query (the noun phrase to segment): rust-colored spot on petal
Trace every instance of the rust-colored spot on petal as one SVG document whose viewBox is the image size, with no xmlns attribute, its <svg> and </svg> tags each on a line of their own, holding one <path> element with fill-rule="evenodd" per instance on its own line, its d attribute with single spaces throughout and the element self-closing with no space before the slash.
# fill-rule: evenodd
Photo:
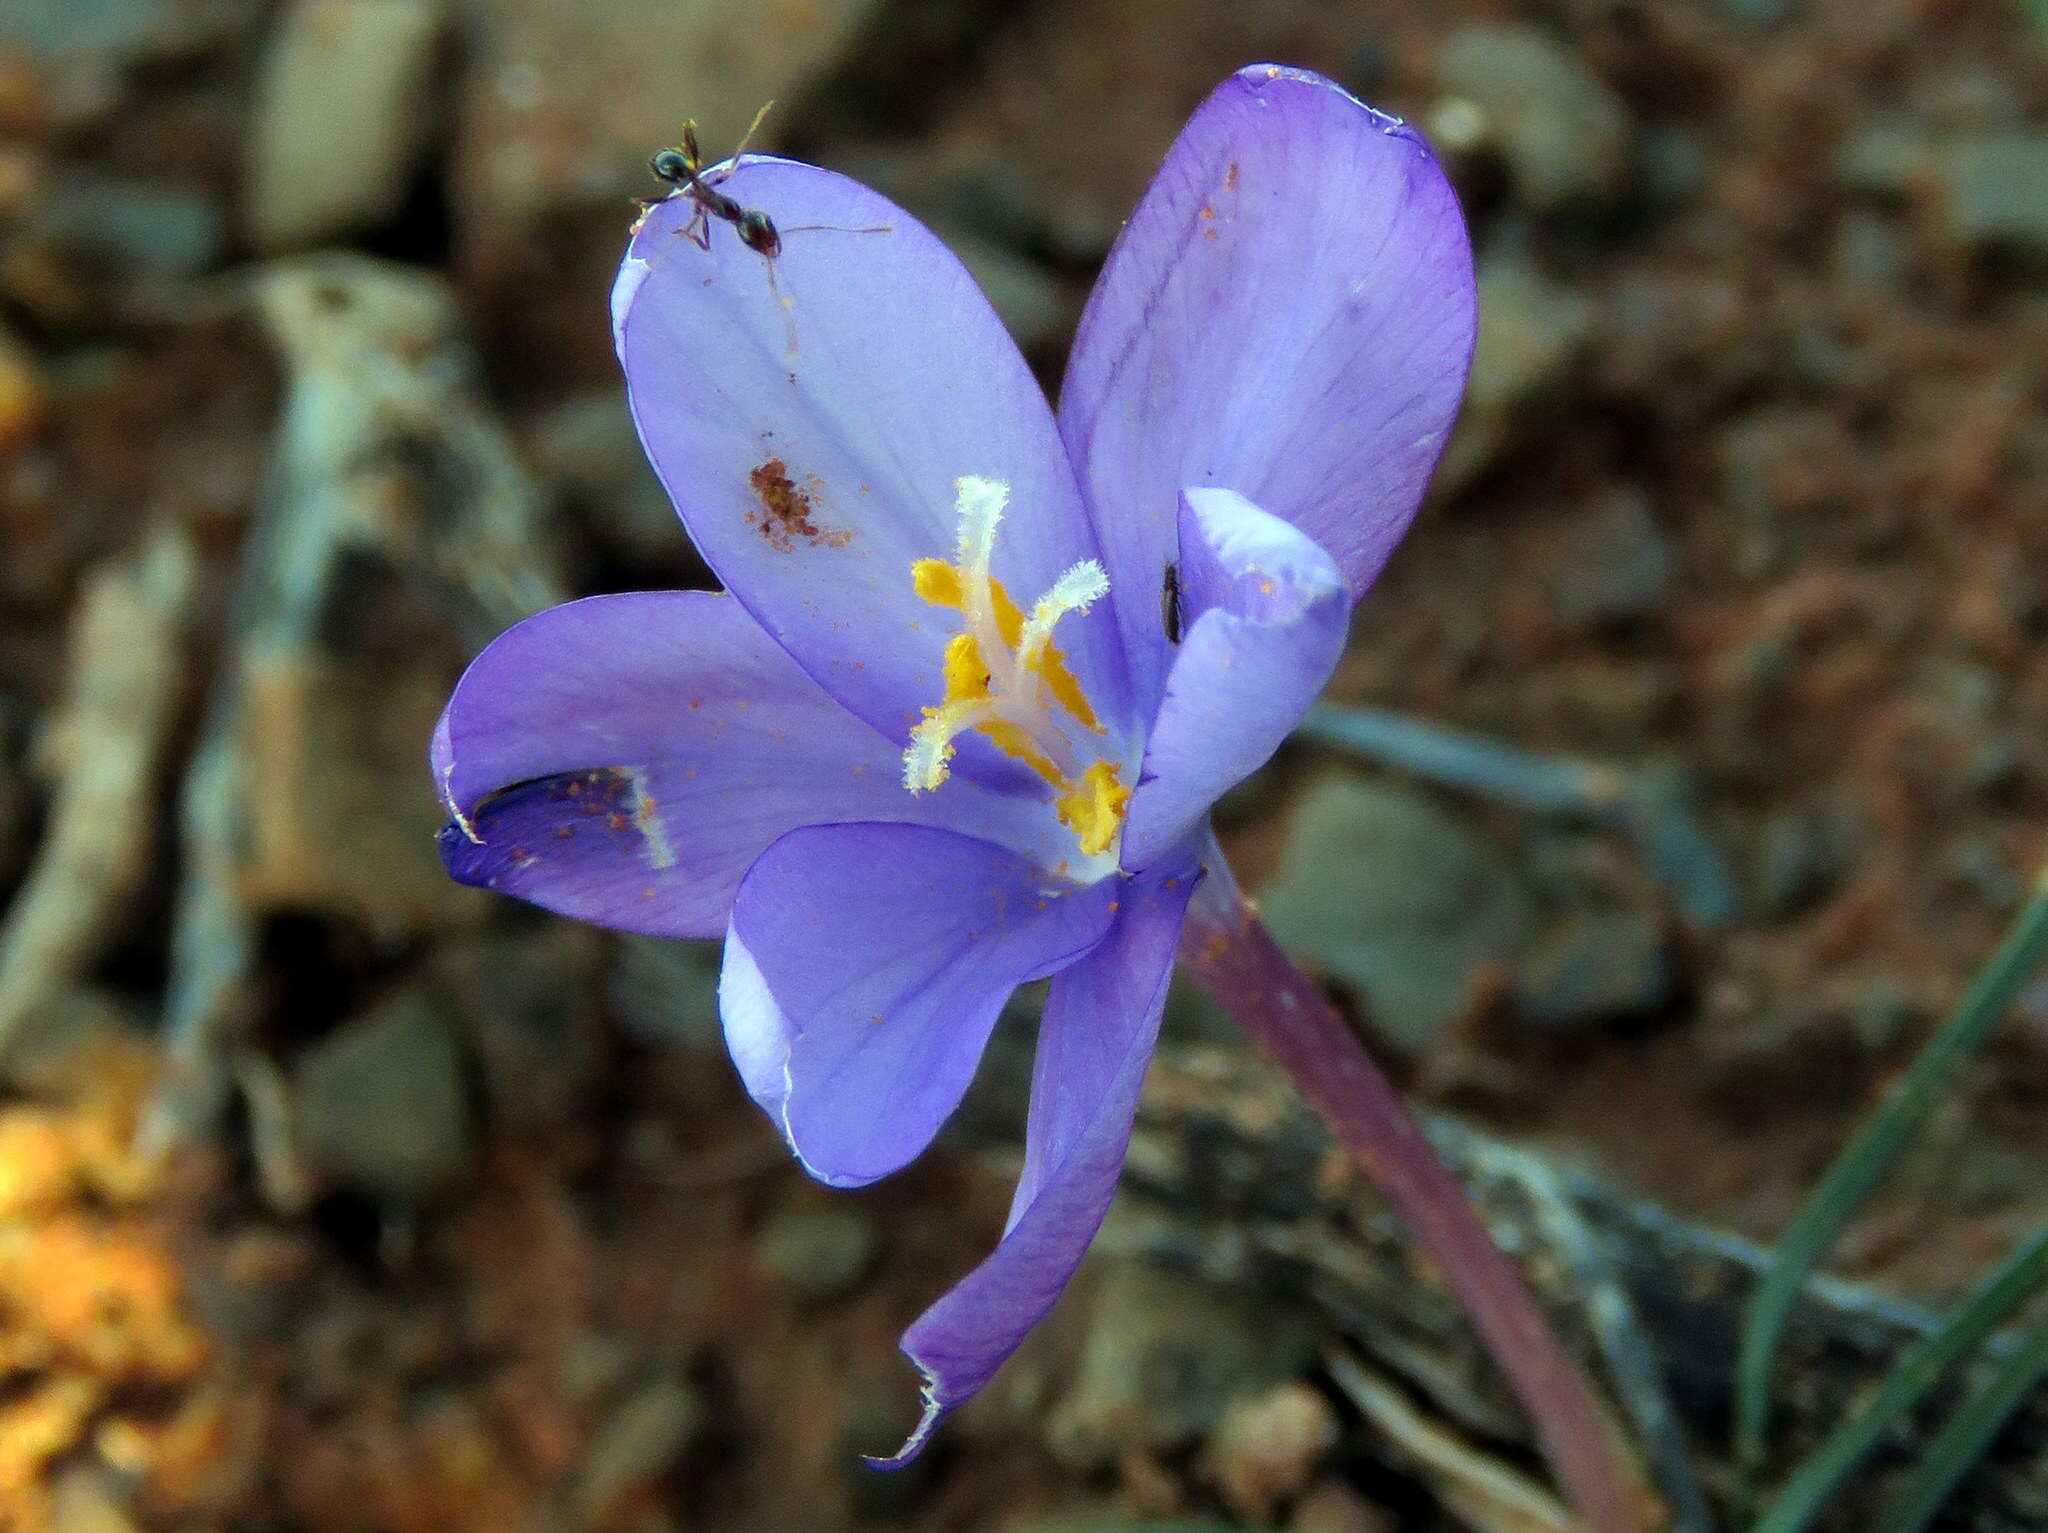
<svg viewBox="0 0 2048 1533">
<path fill-rule="evenodd" d="M 1233 161 L 1227 164 L 1222 187 L 1227 191 L 1236 189 L 1239 171 L 1239 164 Z"/>
<path fill-rule="evenodd" d="M 841 547 L 851 540 L 850 530 L 825 528 L 816 519 L 814 493 L 821 485 L 813 478 L 808 489 L 799 487 L 790 474 L 786 463 L 780 457 L 768 459 L 750 471 L 747 479 L 759 506 L 747 517 L 777 552 L 791 552 L 799 540 L 811 546 Z"/>
</svg>

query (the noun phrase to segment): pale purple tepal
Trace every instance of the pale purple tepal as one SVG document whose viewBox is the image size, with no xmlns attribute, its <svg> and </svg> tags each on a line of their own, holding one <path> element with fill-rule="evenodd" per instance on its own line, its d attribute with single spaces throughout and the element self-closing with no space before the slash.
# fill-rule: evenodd
<svg viewBox="0 0 2048 1533">
<path fill-rule="evenodd" d="M 845 1187 L 884 1177 L 919 1155 L 959 1101 L 1006 999 L 1020 983 L 1049 976 L 1021 1180 L 998 1248 L 910 1327 L 902 1346 L 925 1375 L 925 1416 L 890 1465 L 915 1455 L 943 1414 L 977 1392 L 1058 1296 L 1103 1218 L 1118 1176 L 1188 902 L 1220 860 L 1207 821 L 1216 798 L 1268 759 L 1334 668 L 1351 611 L 1412 517 L 1461 397 L 1476 308 L 1467 238 L 1453 193 L 1418 135 L 1313 74 L 1260 64 L 1233 75 L 1194 113 L 1114 247 L 1081 321 L 1056 417 L 982 294 L 943 244 L 902 209 L 841 175 L 786 160 L 746 155 L 719 188 L 788 230 L 772 271 L 724 225 L 695 244 L 687 196 L 655 205 L 635 229 L 613 295 L 614 332 L 640 437 L 691 535 L 728 590 L 592 597 L 538 614 L 496 639 L 460 681 L 433 740 L 433 773 L 453 819 L 441 841 L 451 875 L 628 932 L 726 939 L 719 1009 L 739 1073 L 812 1176 Z"/>
</svg>

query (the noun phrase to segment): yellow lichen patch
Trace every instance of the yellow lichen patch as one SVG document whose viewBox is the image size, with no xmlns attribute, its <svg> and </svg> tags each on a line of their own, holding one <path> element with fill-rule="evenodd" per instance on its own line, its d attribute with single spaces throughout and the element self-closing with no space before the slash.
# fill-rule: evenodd
<svg viewBox="0 0 2048 1533">
<path fill-rule="evenodd" d="M 15 1229 L 0 1233 L 0 1288 L 11 1310 L 37 1333 L 37 1340 L 57 1357 L 101 1374 L 153 1379 L 180 1378 L 205 1361 L 207 1341 L 183 1310 L 180 1278 L 170 1255 L 139 1230 L 101 1227 L 82 1217 L 48 1223 L 33 1231 Z"/>
<path fill-rule="evenodd" d="M 1056 800 L 1055 806 L 1060 822 L 1075 832 L 1084 855 L 1100 856 L 1109 849 L 1121 824 L 1132 790 L 1120 783 L 1118 769 L 1114 763 L 1098 759 L 1082 774 L 1079 783 Z"/>
<path fill-rule="evenodd" d="M 96 1464 L 146 1485 L 156 1470 L 151 1434 L 176 1400 L 218 1363 L 218 1350 L 186 1306 L 181 1250 L 169 1233 L 163 1170 L 133 1151 L 138 1111 L 158 1067 L 154 1051 L 116 1031 L 86 1031 L 60 1055 L 52 1054 L 41 1087 L 53 1100 L 0 1107 L 0 1371 L 14 1381 L 0 1407 L 0 1528 L 36 1533 L 53 1526 L 99 1526 L 70 1503 L 75 1469 Z"/>
<path fill-rule="evenodd" d="M 74 1448 L 102 1398 L 101 1386 L 91 1380 L 73 1375 L 55 1377 L 35 1386 L 0 1409 L 0 1503 L 16 1508 L 34 1495 L 49 1463 Z"/>
</svg>

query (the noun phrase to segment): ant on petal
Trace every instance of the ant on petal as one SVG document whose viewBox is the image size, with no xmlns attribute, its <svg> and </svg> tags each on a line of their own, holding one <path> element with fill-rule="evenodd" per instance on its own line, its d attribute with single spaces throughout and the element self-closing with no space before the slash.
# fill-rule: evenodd
<svg viewBox="0 0 2048 1533">
<path fill-rule="evenodd" d="M 658 178 L 679 187 L 695 204 L 692 220 L 683 233 L 700 247 L 709 250 L 709 220 L 713 217 L 732 225 L 744 245 L 771 261 L 781 253 L 781 236 L 769 215 L 757 209 L 747 208 L 715 188 L 740 158 L 773 103 L 763 104 L 723 170 L 706 171 L 696 139 L 694 118 L 683 125 L 681 148 L 664 148 L 650 158 L 650 170 Z"/>
<path fill-rule="evenodd" d="M 707 170 L 696 140 L 694 118 L 683 125 L 680 146 L 657 151 L 649 161 L 651 173 L 691 199 L 694 206 L 690 220 L 679 232 L 703 250 L 710 250 L 710 223 L 713 218 L 730 225 L 743 244 L 764 258 L 772 296 L 787 315 L 792 303 L 780 290 L 774 263 L 782 251 L 783 235 L 767 212 L 746 206 L 717 188 L 735 168 L 772 104 L 771 100 L 758 111 L 738 147 L 723 165 Z M 808 225 L 791 228 L 790 233 L 812 232 L 889 233 L 894 226 L 884 224 L 855 229 L 826 225 Z M 793 318 L 788 320 L 788 354 L 794 358 L 797 350 Z"/>
</svg>

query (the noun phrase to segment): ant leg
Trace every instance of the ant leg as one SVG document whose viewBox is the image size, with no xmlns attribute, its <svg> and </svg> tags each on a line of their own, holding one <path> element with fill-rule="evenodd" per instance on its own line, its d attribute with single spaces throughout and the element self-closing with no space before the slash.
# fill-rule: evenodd
<svg viewBox="0 0 2048 1533">
<path fill-rule="evenodd" d="M 687 223 L 675 232 L 689 240 L 700 249 L 708 253 L 711 248 L 707 213 L 702 203 L 693 199 L 691 217 Z"/>
<path fill-rule="evenodd" d="M 786 335 L 785 353 L 788 360 L 795 360 L 798 354 L 798 347 L 792 300 L 781 291 L 773 258 L 763 260 L 771 296 L 784 315 Z"/>
</svg>

